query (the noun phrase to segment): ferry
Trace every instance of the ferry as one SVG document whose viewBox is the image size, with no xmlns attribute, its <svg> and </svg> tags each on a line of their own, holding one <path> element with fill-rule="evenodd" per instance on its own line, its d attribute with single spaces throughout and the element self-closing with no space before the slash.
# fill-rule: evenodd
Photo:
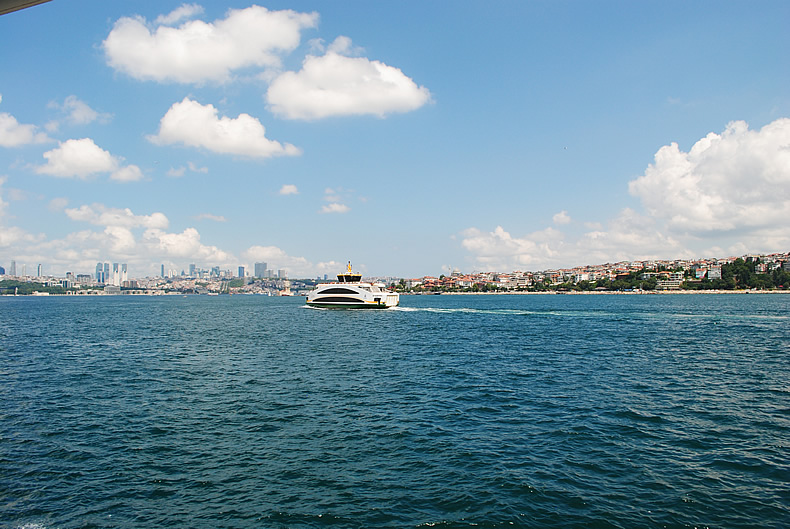
<svg viewBox="0 0 790 529">
<path fill-rule="evenodd" d="M 322 308 L 341 308 L 384 309 L 397 306 L 399 302 L 399 294 L 388 291 L 382 283 L 374 283 L 362 282 L 362 274 L 353 272 L 349 261 L 346 273 L 337 274 L 337 282 L 333 282 L 322 284 L 308 294 L 306 300 L 307 306 Z"/>
</svg>

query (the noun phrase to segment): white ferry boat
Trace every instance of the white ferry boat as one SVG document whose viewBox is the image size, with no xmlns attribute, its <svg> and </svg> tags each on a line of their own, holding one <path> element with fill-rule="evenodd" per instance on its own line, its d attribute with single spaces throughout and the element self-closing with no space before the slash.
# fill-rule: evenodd
<svg viewBox="0 0 790 529">
<path fill-rule="evenodd" d="M 370 283 L 361 281 L 362 275 L 353 271 L 349 261 L 346 272 L 338 274 L 336 282 L 321 284 L 307 295 L 306 302 L 308 306 L 323 308 L 359 308 L 384 309 L 399 305 L 399 294 L 388 291 L 382 283 Z"/>
</svg>

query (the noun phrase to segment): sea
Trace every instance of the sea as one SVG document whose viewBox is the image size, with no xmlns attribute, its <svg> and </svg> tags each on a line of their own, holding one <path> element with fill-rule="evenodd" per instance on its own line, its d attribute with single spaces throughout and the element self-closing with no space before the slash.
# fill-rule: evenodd
<svg viewBox="0 0 790 529">
<path fill-rule="evenodd" d="M 790 294 L 634 295 L 482 295 L 402 296 L 400 308 L 373 311 L 308 309 L 300 297 L 200 296 L 0 297 L 0 527 L 17 529 L 126 528 L 790 528 Z"/>
</svg>

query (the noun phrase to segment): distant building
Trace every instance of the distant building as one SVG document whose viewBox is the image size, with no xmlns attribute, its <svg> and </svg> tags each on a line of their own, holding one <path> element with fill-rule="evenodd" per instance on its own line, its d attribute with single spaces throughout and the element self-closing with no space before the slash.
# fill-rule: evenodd
<svg viewBox="0 0 790 529">
<path fill-rule="evenodd" d="M 160 277 L 165 277 L 165 268 L 164 264 L 161 264 L 161 270 Z"/>
<path fill-rule="evenodd" d="M 16 264 L 15 260 L 12 260 L 10 266 L 9 276 L 16 276 Z"/>
<path fill-rule="evenodd" d="M 238 269 L 238 277 L 243 278 L 245 277 L 245 267 L 243 266 L 239 266 Z"/>
<path fill-rule="evenodd" d="M 287 277 L 287 273 L 285 269 L 279 269 L 277 273 L 277 277 L 282 279 Z"/>
<path fill-rule="evenodd" d="M 266 277 L 267 263 L 265 262 L 254 263 L 254 276 L 258 278 L 262 278 Z"/>
<path fill-rule="evenodd" d="M 5 275 L 5 270 L 1 265 L 0 268 L 0 275 Z"/>
<path fill-rule="evenodd" d="M 194 263 L 189 265 L 189 277 L 195 277 L 196 267 L 196 266 Z"/>
<path fill-rule="evenodd" d="M 43 277 L 42 271 L 43 267 L 43 265 L 42 264 L 38 264 L 37 267 L 37 277 Z"/>
</svg>

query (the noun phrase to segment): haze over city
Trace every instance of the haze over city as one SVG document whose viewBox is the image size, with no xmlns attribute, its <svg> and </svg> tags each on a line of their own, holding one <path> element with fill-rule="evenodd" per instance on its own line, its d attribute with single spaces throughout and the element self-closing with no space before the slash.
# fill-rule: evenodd
<svg viewBox="0 0 790 529">
<path fill-rule="evenodd" d="M 681 259 L 778 252 L 790 250 L 790 76 L 787 2 L 371 2 L 115 2 L 56 0 L 0 17 L 0 263 L 45 267 L 49 274 L 92 273 L 98 262 L 128 263 L 135 276 L 158 275 L 162 269 L 254 267 L 260 261 L 295 278 L 334 275 L 349 260 L 365 275 L 415 277 L 458 269 L 469 271 L 541 270 L 629 260 Z"/>
</svg>

